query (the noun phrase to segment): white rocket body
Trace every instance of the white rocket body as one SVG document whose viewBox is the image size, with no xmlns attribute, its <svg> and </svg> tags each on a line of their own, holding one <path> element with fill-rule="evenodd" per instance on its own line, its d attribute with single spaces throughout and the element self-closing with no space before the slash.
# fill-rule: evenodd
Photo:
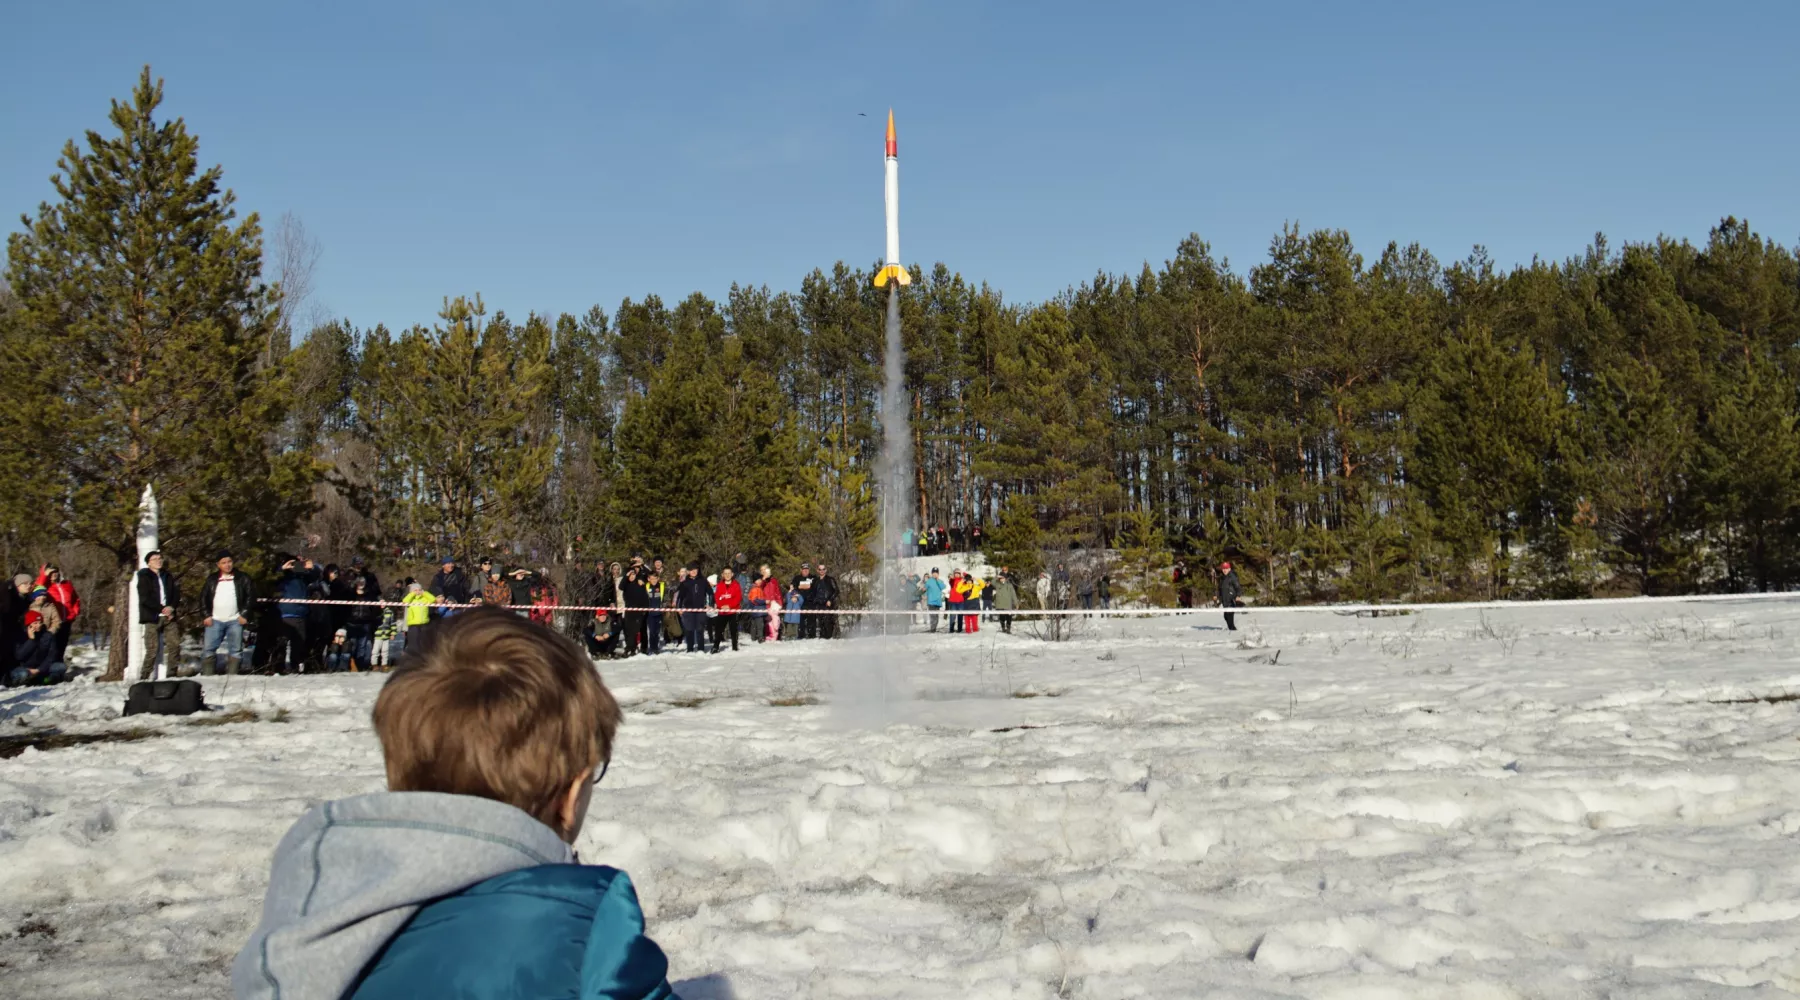
<svg viewBox="0 0 1800 1000">
<path fill-rule="evenodd" d="M 910 284 L 910 275 L 902 265 L 899 250 L 898 213 L 898 166 L 897 143 L 893 114 L 890 109 L 887 125 L 884 166 L 885 172 L 884 194 L 886 231 L 886 245 L 883 266 L 874 277 L 875 287 L 884 287 L 890 282 L 903 286 Z"/>
<path fill-rule="evenodd" d="M 898 204 L 898 160 L 896 155 L 885 158 L 885 208 L 886 230 L 886 255 L 884 263 L 889 266 L 897 266 L 901 264 L 899 249 Z"/>
</svg>

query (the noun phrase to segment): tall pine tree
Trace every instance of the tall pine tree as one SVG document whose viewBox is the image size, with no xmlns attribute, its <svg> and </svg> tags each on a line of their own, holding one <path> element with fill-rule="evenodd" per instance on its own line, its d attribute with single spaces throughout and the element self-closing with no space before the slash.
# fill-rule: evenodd
<svg viewBox="0 0 1800 1000">
<path fill-rule="evenodd" d="M 0 439 L 30 454 L 7 455 L 0 499 L 8 526 L 85 541 L 113 555 L 120 575 L 115 607 L 126 608 L 124 589 L 136 564 L 135 527 L 140 488 L 153 485 L 162 503 L 161 541 L 177 571 L 195 572 L 227 545 L 250 555 L 281 542 L 308 509 L 316 467 L 309 454 L 272 450 L 272 431 L 283 422 L 278 374 L 257 364 L 280 294 L 261 282 L 261 234 L 255 214 L 235 223 L 234 196 L 220 188 L 221 168 L 198 169 L 198 143 L 181 119 L 157 119 L 164 88 L 145 67 L 129 101 L 113 102 L 109 118 L 116 135 L 87 132 L 85 151 L 71 140 L 65 147 L 53 183 L 58 196 L 9 239 L 7 278 L 19 300 L 0 347 L 0 373 L 10 397 L 0 417 Z M 125 642 L 115 642 L 110 676 L 122 670 Z"/>
</svg>

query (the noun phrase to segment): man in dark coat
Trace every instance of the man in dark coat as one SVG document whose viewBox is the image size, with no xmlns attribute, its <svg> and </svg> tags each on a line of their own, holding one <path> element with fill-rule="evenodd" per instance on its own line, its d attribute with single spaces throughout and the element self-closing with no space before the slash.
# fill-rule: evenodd
<svg viewBox="0 0 1800 1000">
<path fill-rule="evenodd" d="M 812 592 L 808 600 L 808 607 L 817 607 L 828 612 L 835 612 L 839 595 L 838 582 L 830 574 L 827 566 L 819 564 L 812 588 Z M 825 639 L 832 639 L 836 637 L 838 623 L 835 613 L 827 613 L 820 615 L 806 615 L 802 618 L 817 618 L 816 634 Z"/>
<path fill-rule="evenodd" d="M 276 597 L 283 598 L 274 605 L 278 617 L 272 629 L 266 626 L 258 635 L 258 659 L 266 666 L 279 672 L 298 672 L 303 670 L 308 654 L 308 626 L 310 605 L 306 603 L 320 579 L 320 572 L 310 559 L 285 556 L 280 559 L 282 574 L 275 586 Z"/>
<path fill-rule="evenodd" d="M 447 558 L 442 562 L 442 567 L 434 576 L 427 590 L 438 598 L 440 603 L 461 604 L 468 603 L 470 592 L 468 580 L 453 558 Z"/>
<path fill-rule="evenodd" d="M 810 563 L 804 563 L 792 582 L 792 588 L 803 589 L 806 595 L 805 607 L 810 608 L 815 606 L 817 581 Z M 816 639 L 820 634 L 821 616 L 804 614 L 800 617 L 797 639 Z"/>
<path fill-rule="evenodd" d="M 627 656 L 634 655 L 641 651 L 647 652 L 644 635 L 646 619 L 645 609 L 649 601 L 645 579 L 641 577 L 649 571 L 635 567 L 625 573 L 619 586 L 627 609 L 624 614 L 624 633 Z"/>
<path fill-rule="evenodd" d="M 353 573 L 360 576 L 365 583 L 365 593 L 375 595 L 378 600 L 383 591 L 378 575 L 366 566 L 365 560 L 360 554 L 351 559 L 351 569 Z"/>
<path fill-rule="evenodd" d="M 713 588 L 703 577 L 700 564 L 696 562 L 687 566 L 687 576 L 677 586 L 675 596 L 675 606 L 680 614 L 684 642 L 688 652 L 703 652 L 707 622 L 706 610 L 712 600 Z"/>
<path fill-rule="evenodd" d="M 24 634 L 13 650 L 13 666 L 8 670 L 5 680 L 9 686 L 21 686 L 29 684 L 55 684 L 66 678 L 67 668 L 57 655 L 57 642 L 54 634 L 46 630 L 42 616 L 34 611 L 27 611 L 22 620 Z"/>
<path fill-rule="evenodd" d="M 1223 562 L 1220 566 L 1220 576 L 1218 582 L 1218 600 L 1221 608 L 1233 608 L 1241 606 L 1241 583 L 1231 562 Z M 1235 614 L 1230 611 L 1225 611 L 1224 616 L 1227 629 L 1235 632 Z"/>
<path fill-rule="evenodd" d="M 159 652 L 166 653 L 165 665 L 168 673 L 174 674 L 180 645 L 178 632 L 170 629 L 165 642 L 165 626 L 171 622 L 179 603 L 179 590 L 173 577 L 164 570 L 164 560 L 160 551 L 153 551 L 146 558 L 146 565 L 136 574 L 136 595 L 139 611 L 138 621 L 145 647 L 145 659 L 142 665 L 143 678 L 153 678 Z"/>
<path fill-rule="evenodd" d="M 511 571 L 505 581 L 509 597 L 507 602 L 515 607 L 515 613 L 523 617 L 529 616 L 527 609 L 533 602 L 533 590 L 541 584 L 538 575 L 528 568 L 520 567 Z"/>
<path fill-rule="evenodd" d="M 0 668 L 9 668 L 14 664 L 16 646 L 26 638 L 26 631 L 23 620 L 31 602 L 30 593 L 33 588 L 33 578 L 28 574 L 19 574 L 13 578 L 11 586 L 5 588 L 4 594 L 0 594 Z"/>
</svg>

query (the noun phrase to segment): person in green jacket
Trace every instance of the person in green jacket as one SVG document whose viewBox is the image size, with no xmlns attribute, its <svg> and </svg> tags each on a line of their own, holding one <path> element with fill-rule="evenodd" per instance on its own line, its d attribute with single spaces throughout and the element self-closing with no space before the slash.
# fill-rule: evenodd
<svg viewBox="0 0 1800 1000">
<path fill-rule="evenodd" d="M 1016 585 L 1009 574 L 1002 573 L 993 587 L 993 609 L 1003 613 L 999 615 L 1002 631 L 1007 634 L 1011 634 L 1014 615 L 1009 613 L 1018 609 L 1019 597 Z"/>
<path fill-rule="evenodd" d="M 548 627 L 493 607 L 480 607 L 434 623 L 384 685 L 372 717 L 385 761 L 388 791 L 327 802 L 302 815 L 277 846 L 260 922 L 232 966 L 232 991 L 237 1000 L 397 1000 L 401 998 L 674 1000 L 665 954 L 648 935 L 632 880 L 616 868 L 581 864 L 573 849 L 598 785 L 608 769 L 622 712 L 578 644 Z"/>
</svg>

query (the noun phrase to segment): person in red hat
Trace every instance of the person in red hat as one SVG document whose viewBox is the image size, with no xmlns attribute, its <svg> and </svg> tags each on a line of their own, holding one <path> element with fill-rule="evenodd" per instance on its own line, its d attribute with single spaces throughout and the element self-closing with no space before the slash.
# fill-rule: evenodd
<svg viewBox="0 0 1800 1000">
<path fill-rule="evenodd" d="M 1232 564 L 1227 561 L 1219 565 L 1220 574 L 1218 582 L 1218 600 L 1221 608 L 1233 608 L 1241 606 L 1241 584 Z M 1227 610 L 1224 615 L 1225 623 L 1228 630 L 1235 631 L 1235 614 Z"/>
<path fill-rule="evenodd" d="M 65 679 L 67 667 L 57 655 L 57 643 L 54 633 L 47 630 L 43 616 L 34 611 L 28 611 L 23 618 L 25 633 L 14 649 L 14 666 L 5 679 L 8 686 L 21 686 L 31 684 L 53 684 Z"/>
</svg>

